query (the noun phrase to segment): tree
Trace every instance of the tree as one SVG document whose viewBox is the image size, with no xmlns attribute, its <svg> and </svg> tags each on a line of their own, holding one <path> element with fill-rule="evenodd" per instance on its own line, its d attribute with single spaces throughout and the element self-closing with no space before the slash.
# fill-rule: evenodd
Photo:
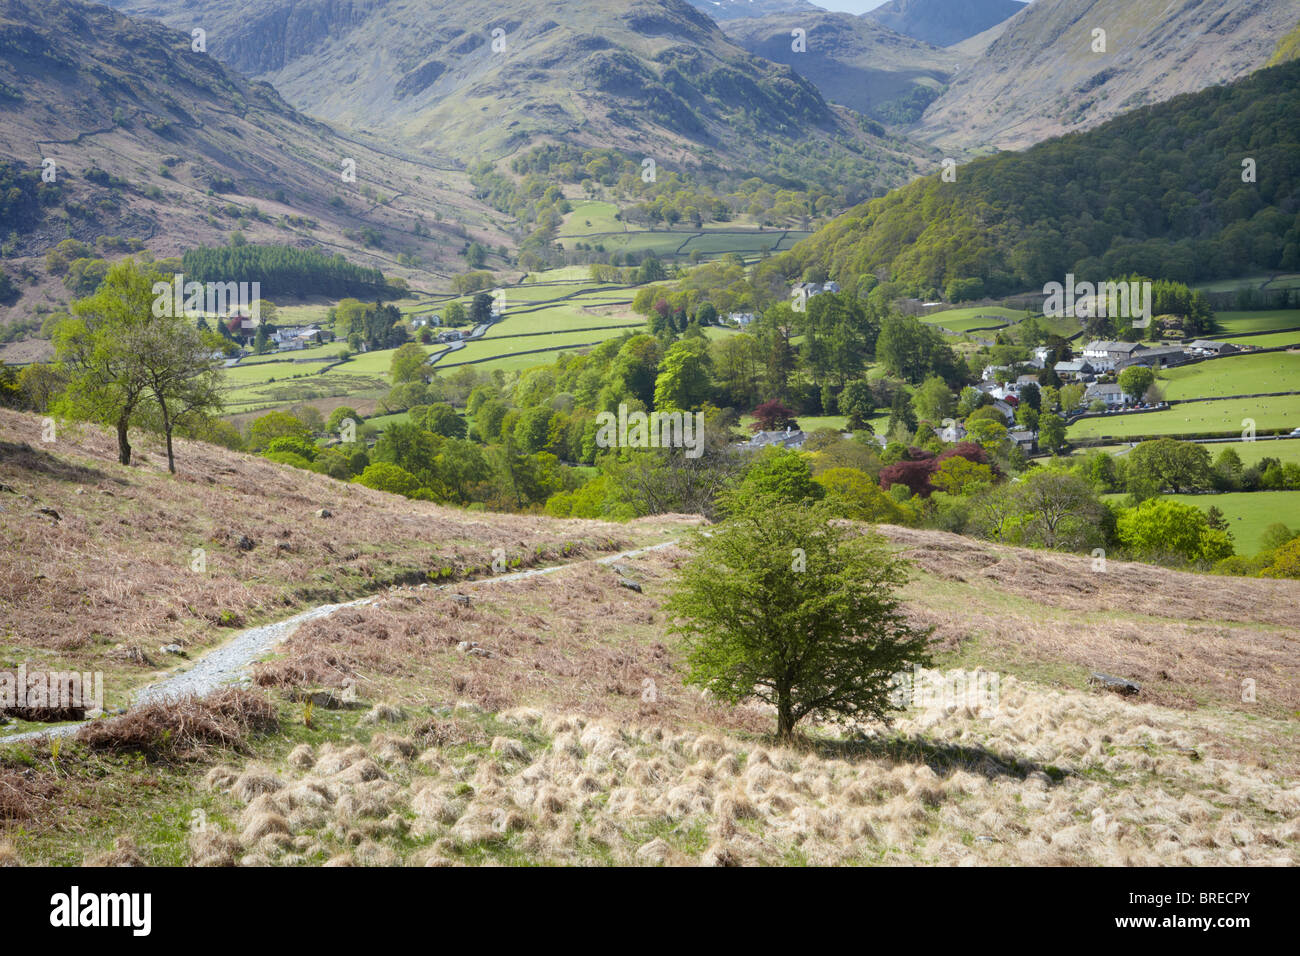
<svg viewBox="0 0 1300 956">
<path fill-rule="evenodd" d="M 274 411 L 255 419 L 248 427 L 248 447 L 253 451 L 260 451 L 268 447 L 273 440 L 280 437 L 295 437 L 309 440 L 312 436 L 312 429 L 296 417 L 286 412 Z"/>
<path fill-rule="evenodd" d="M 418 344 L 411 342 L 402 345 L 394 352 L 390 362 L 390 376 L 395 385 L 410 382 L 425 382 L 426 364 L 428 356 L 424 349 Z"/>
<path fill-rule="evenodd" d="M 792 450 L 769 448 L 759 454 L 739 485 L 739 494 L 744 497 L 768 497 L 791 503 L 818 500 L 824 496 L 824 488 L 813 480 L 809 463 L 805 456 Z"/>
<path fill-rule="evenodd" d="M 127 259 L 109 269 L 97 292 L 72 304 L 72 316 L 55 328 L 54 345 L 60 369 L 68 377 L 68 385 L 57 407 L 63 414 L 111 425 L 116 429 L 120 464 L 130 465 L 132 449 L 129 440 L 129 427 L 148 391 L 148 380 L 134 348 L 152 314 L 154 300 L 153 283 L 161 277 Z"/>
<path fill-rule="evenodd" d="M 332 434 L 336 434 L 340 432 L 343 422 L 350 419 L 355 424 L 359 424 L 362 419 L 359 413 L 351 406 L 341 405 L 331 411 L 326 423 L 326 431 Z"/>
<path fill-rule="evenodd" d="M 906 524 L 911 516 L 860 469 L 848 467 L 835 467 L 824 470 L 813 479 L 825 489 L 825 499 L 834 513 L 841 517 L 861 521 Z"/>
<path fill-rule="evenodd" d="M 947 380 L 953 377 L 957 363 L 955 355 L 937 330 L 922 323 L 915 316 L 891 315 L 884 320 L 876 345 L 876 357 L 889 371 L 910 383 L 918 384 L 929 374 L 937 374 Z"/>
<path fill-rule="evenodd" d="M 1167 489 L 1177 494 L 1189 491 L 1207 490 L 1212 487 L 1214 479 L 1209 451 L 1202 445 L 1169 438 L 1163 438 L 1141 443 L 1127 455 L 1129 486 L 1148 485 L 1158 491 Z"/>
<path fill-rule="evenodd" d="M 1040 447 L 1045 448 L 1054 455 L 1059 455 L 1066 446 L 1066 427 L 1064 421 L 1057 415 L 1049 413 L 1040 416 L 1038 422 L 1038 440 Z"/>
<path fill-rule="evenodd" d="M 875 404 L 869 383 L 861 379 L 856 379 L 846 384 L 839 397 L 839 410 L 848 417 L 848 426 L 850 430 L 862 429 L 875 411 Z"/>
<path fill-rule="evenodd" d="M 449 304 L 444 311 L 443 319 L 446 326 L 453 328 L 466 324 L 468 316 L 465 308 L 462 303 L 453 301 Z"/>
<path fill-rule="evenodd" d="M 708 398 L 711 387 L 711 361 L 707 341 L 703 339 L 683 339 L 671 345 L 661 362 L 654 389 L 654 405 L 657 410 L 689 410 L 697 407 Z"/>
<path fill-rule="evenodd" d="M 420 486 L 419 480 L 401 467 L 388 462 L 375 462 L 366 466 L 363 472 L 353 480 L 358 483 L 377 490 L 408 496 L 413 495 Z"/>
<path fill-rule="evenodd" d="M 1118 375 L 1118 384 L 1123 392 L 1135 400 L 1140 401 L 1155 382 L 1155 373 L 1149 368 L 1135 364 L 1124 369 Z"/>
<path fill-rule="evenodd" d="M 215 333 L 201 333 L 184 315 L 153 317 L 137 330 L 131 342 L 151 403 L 143 409 L 146 420 L 155 422 L 164 435 L 169 471 L 175 475 L 174 432 L 178 425 L 194 425 L 217 414 L 222 407 L 220 388 L 222 383 L 219 363 L 213 358 Z"/>
<path fill-rule="evenodd" d="M 936 489 L 953 495 L 964 495 L 979 486 L 991 484 L 994 478 L 993 470 L 990 465 L 977 463 L 960 456 L 954 456 L 939 463 L 930 481 Z"/>
<path fill-rule="evenodd" d="M 944 380 L 938 376 L 930 376 L 916 389 L 912 397 L 912 404 L 919 418 L 934 423 L 939 423 L 945 418 L 951 416 L 956 407 L 952 394 Z"/>
<path fill-rule="evenodd" d="M 1174 558 L 1190 561 L 1212 562 L 1231 556 L 1234 552 L 1230 536 L 1224 531 L 1211 527 L 1206 514 L 1196 507 L 1167 499 L 1154 498 L 1121 512 L 1117 522 L 1117 533 L 1121 542 L 1137 556 L 1149 560 L 1166 560 Z"/>
<path fill-rule="evenodd" d="M 1056 401 L 1062 412 L 1069 413 L 1079 406 L 1083 401 L 1086 391 L 1085 386 L 1075 383 L 1060 387 Z"/>
<path fill-rule="evenodd" d="M 887 431 L 892 437 L 896 427 L 901 428 L 910 433 L 914 432 L 917 426 L 917 418 L 907 394 L 900 389 L 893 397 Z"/>
<path fill-rule="evenodd" d="M 897 673 L 928 662 L 927 633 L 910 625 L 896 592 L 906 581 L 906 563 L 889 552 L 880 540 L 829 520 L 833 513 L 826 505 L 791 505 L 769 497 L 750 498 L 737 495 L 726 501 L 730 519 L 704 534 L 695 531 L 688 545 L 693 557 L 681 568 L 668 607 L 674 631 L 685 638 L 688 669 L 686 681 L 733 705 L 753 698 L 773 705 L 777 713 L 776 734 L 788 740 L 801 720 L 810 717 L 841 721 L 884 719 L 898 706 L 891 699 Z"/>
<path fill-rule="evenodd" d="M 484 292 L 480 292 L 473 297 L 470 308 L 468 317 L 472 325 L 477 326 L 490 322 L 493 303 L 493 298 L 491 294 Z"/>
<path fill-rule="evenodd" d="M 1044 546 L 1052 548 L 1061 543 L 1067 543 L 1071 537 L 1084 538 L 1100 517 L 1103 507 L 1089 483 L 1075 474 L 1063 470 L 1039 468 L 1019 483 L 1017 496 L 1031 528 L 1036 531 Z"/>
<path fill-rule="evenodd" d="M 451 405 L 441 401 L 430 406 L 424 414 L 422 423 L 425 428 L 436 435 L 452 438 L 464 438 L 467 434 L 468 428 L 464 417 L 457 413 Z"/>
<path fill-rule="evenodd" d="M 752 430 L 756 432 L 763 431 L 775 431 L 788 428 L 796 430 L 799 426 L 792 410 L 776 399 L 772 399 L 756 407 L 751 413 L 754 420 Z"/>
</svg>

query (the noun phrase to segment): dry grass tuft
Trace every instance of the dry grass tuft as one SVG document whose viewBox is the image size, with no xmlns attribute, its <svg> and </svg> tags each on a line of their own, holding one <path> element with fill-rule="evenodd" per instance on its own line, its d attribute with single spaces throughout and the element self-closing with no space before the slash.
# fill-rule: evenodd
<svg viewBox="0 0 1300 956">
<path fill-rule="evenodd" d="M 77 732 L 76 739 L 92 749 L 114 752 L 134 751 L 156 758 L 167 756 L 185 756 L 212 746 L 241 750 L 249 733 L 269 733 L 279 727 L 275 708 L 260 695 L 236 688 L 226 688 L 204 698 L 189 697 L 182 700 L 148 704 L 120 716 L 88 723 Z"/>
<path fill-rule="evenodd" d="M 147 866 L 147 862 L 140 853 L 133 840 L 127 836 L 120 836 L 115 841 L 114 849 L 87 860 L 85 865 L 95 867 L 124 867 Z"/>
</svg>

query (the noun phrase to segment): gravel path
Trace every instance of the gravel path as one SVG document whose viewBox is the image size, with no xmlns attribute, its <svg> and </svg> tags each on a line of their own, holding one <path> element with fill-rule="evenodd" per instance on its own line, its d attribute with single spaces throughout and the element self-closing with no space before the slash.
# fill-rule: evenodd
<svg viewBox="0 0 1300 956">
<path fill-rule="evenodd" d="M 322 605 L 283 620 L 245 630 L 201 658 L 190 668 L 143 687 L 134 694 L 134 706 L 193 695 L 204 696 L 228 684 L 248 681 L 247 668 L 288 638 L 304 623 L 328 616 L 343 608 L 362 606 L 376 601 L 381 594 L 343 603 Z M 675 540 L 598 558 L 509 573 L 451 585 L 425 585 L 420 587 L 432 590 L 463 590 L 486 584 L 524 579 L 549 574 L 584 564 L 608 565 L 675 545 Z M 0 745 L 44 737 L 63 737 L 76 733 L 84 721 L 10 736 L 0 736 Z"/>
</svg>

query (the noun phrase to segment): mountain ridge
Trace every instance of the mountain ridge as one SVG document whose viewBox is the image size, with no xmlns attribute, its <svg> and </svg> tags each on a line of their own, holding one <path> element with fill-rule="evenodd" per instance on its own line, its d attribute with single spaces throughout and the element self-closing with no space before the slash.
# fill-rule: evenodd
<svg viewBox="0 0 1300 956">
<path fill-rule="evenodd" d="M 950 46 L 987 30 L 1021 12 L 1027 5 L 1019 0 L 891 0 L 861 15 L 900 33 L 937 46 Z"/>
</svg>

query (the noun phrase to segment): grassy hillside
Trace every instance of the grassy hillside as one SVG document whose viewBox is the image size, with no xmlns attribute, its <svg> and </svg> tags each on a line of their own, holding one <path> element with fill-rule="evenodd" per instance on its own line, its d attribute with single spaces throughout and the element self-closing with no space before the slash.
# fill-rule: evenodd
<svg viewBox="0 0 1300 956">
<path fill-rule="evenodd" d="M 524 566 L 657 538 L 651 526 L 624 526 L 470 513 L 401 498 L 195 442 L 182 442 L 177 454 L 179 475 L 168 477 L 164 457 L 148 446 L 136 467 L 115 465 L 112 437 L 92 427 L 59 430 L 55 443 L 42 443 L 39 417 L 0 410 L 0 506 L 4 507 L 0 631 L 7 639 L 3 660 L 57 662 L 84 670 L 103 669 L 116 700 L 176 660 L 157 653 L 159 644 L 178 643 L 192 656 L 223 642 L 236 628 L 287 616 L 295 610 L 373 593 L 394 584 L 460 578 L 482 572 L 492 562 L 494 547 Z M 203 571 L 191 569 L 201 548 Z"/>
<path fill-rule="evenodd" d="M 1296 10 L 1291 0 L 1224 0 L 1210 5 L 1193 0 L 1037 0 L 1014 17 L 929 109 L 913 133 L 946 149 L 1021 149 L 1052 136 L 1084 130 L 1136 108 L 1239 79 L 1269 62 L 1279 36 L 1295 26 Z M 1096 30 L 1105 30 L 1105 49 L 1094 49 Z M 914 5 L 931 4 L 935 0 L 910 0 Z"/>
<path fill-rule="evenodd" d="M 1210 435 L 1226 437 L 1243 433 L 1245 419 L 1253 419 L 1257 430 L 1290 430 L 1300 426 L 1300 394 L 1266 399 L 1233 399 L 1210 401 L 1189 401 L 1161 411 L 1137 414 L 1094 417 L 1079 420 L 1068 429 L 1070 439 L 1113 437 L 1119 439 L 1140 436 L 1163 435 Z"/>
<path fill-rule="evenodd" d="M 1300 768 L 1296 582 L 1207 577 L 1114 561 L 1098 574 L 1091 558 L 1010 548 L 936 532 L 881 527 L 891 547 L 914 564 L 904 593 L 910 618 L 932 627 L 936 666 L 950 679 L 999 674 L 991 710 L 914 706 L 891 726 L 865 725 L 847 734 L 822 726 L 791 746 L 773 743 L 770 714 L 756 707 L 725 708 L 682 685 L 682 650 L 661 607 L 683 555 L 674 548 L 629 558 L 618 570 L 583 562 L 542 577 L 458 583 L 464 601 L 438 589 L 398 585 L 375 602 L 307 622 L 253 672 L 253 692 L 147 708 L 97 723 L 54 753 L 46 743 L 0 748 L 0 858 L 9 863 L 314 864 L 814 863 L 1296 864 L 1300 859 L 1294 775 Z M 113 681 L 152 672 L 159 664 L 112 664 L 116 643 L 151 654 L 161 626 L 188 626 L 190 607 L 280 607 L 289 579 L 339 589 L 312 578 L 342 564 L 373 584 L 378 570 L 480 559 L 482 549 L 605 539 L 611 526 L 456 512 L 334 484 L 331 499 L 315 476 L 184 444 L 181 476 L 169 479 L 153 462 L 118 469 L 103 435 L 39 446 L 37 419 L 8 414 L 2 425 L 30 446 L 4 448 L 6 530 L 23 538 L 3 549 L 6 629 L 48 638 L 10 646 L 6 658 L 112 666 Z M 257 544 L 246 556 L 212 542 L 207 582 L 179 566 L 217 529 L 250 534 Z M 1124 700 L 1086 686 L 1093 669 L 1140 681 L 1138 698 Z M 689 520 L 666 518 L 617 528 L 624 540 L 677 535 Z M 332 520 L 293 519 L 323 502 L 337 509 Z M 28 517 L 36 505 L 56 507 L 61 518 Z M 1258 682 L 1255 701 L 1242 701 L 1243 678 Z M 192 810 L 203 810 L 208 825 L 191 829 Z M 195 656 L 217 638 L 187 643 Z M 277 537 L 291 548 L 263 556 Z"/>
<path fill-rule="evenodd" d="M 81 240 L 99 255 L 115 258 L 133 246 L 166 258 L 201 244 L 226 245 L 237 232 L 251 243 L 277 243 L 343 254 L 362 265 L 423 282 L 464 268 L 458 256 L 463 235 L 496 245 L 504 238 L 460 172 L 393 156 L 353 142 L 291 108 L 266 84 L 247 81 L 208 55 L 191 51 L 188 20 L 182 33 L 152 21 L 127 18 L 101 5 L 59 0 L 38 4 L 25 0 L 0 0 L 0 215 L 5 268 L 20 296 L 0 304 L 0 325 L 20 319 L 38 328 L 45 313 L 64 309 L 74 293 L 62 275 L 49 272 L 44 256 L 65 238 Z M 355 181 L 343 181 L 343 159 L 355 162 Z M 53 161 L 55 182 L 42 182 L 43 161 Z M 460 225 L 435 220 L 453 215 Z"/>
<path fill-rule="evenodd" d="M 661 166 L 708 164 L 745 169 L 773 166 L 777 150 L 818 150 L 833 157 L 861 153 L 879 159 L 879 183 L 891 185 L 906 178 L 908 164 L 893 145 L 862 131 L 851 117 L 832 110 L 811 83 L 784 67 L 774 67 L 731 43 L 711 19 L 680 0 L 517 0 L 504 5 L 493 0 L 427 0 L 360 7 L 321 5 L 306 16 L 289 0 L 267 4 L 238 0 L 121 0 L 119 7 L 185 25 L 197 15 L 212 26 L 214 55 L 246 73 L 272 83 L 294 106 L 363 136 L 396 141 L 427 154 L 467 162 L 502 159 L 542 142 L 562 141 L 583 146 L 610 146 L 655 157 Z"/>
<path fill-rule="evenodd" d="M 788 274 L 799 274 L 811 264 L 823 267 L 846 288 L 855 288 L 858 277 L 873 273 L 891 278 L 901 294 L 941 294 L 953 279 L 980 278 L 988 295 L 1041 286 L 1071 273 L 1091 281 L 1132 273 L 1185 281 L 1274 270 L 1293 271 L 1300 263 L 1300 228 L 1288 213 L 1300 194 L 1300 175 L 1292 162 L 1300 135 L 1300 64 L 1293 63 L 1261 71 L 1231 85 L 1209 89 L 1114 119 L 1097 129 L 1043 143 L 1024 152 L 979 159 L 958 168 L 955 182 L 943 182 L 938 173 L 853 209 L 821 229 L 787 256 Z M 1256 159 L 1259 182 L 1242 183 L 1242 157 Z"/>
<path fill-rule="evenodd" d="M 1277 392 L 1300 392 L 1300 353 L 1283 352 L 1279 353 L 1245 354 L 1162 371 L 1158 374 L 1165 399 L 1204 398 Z"/>
</svg>

